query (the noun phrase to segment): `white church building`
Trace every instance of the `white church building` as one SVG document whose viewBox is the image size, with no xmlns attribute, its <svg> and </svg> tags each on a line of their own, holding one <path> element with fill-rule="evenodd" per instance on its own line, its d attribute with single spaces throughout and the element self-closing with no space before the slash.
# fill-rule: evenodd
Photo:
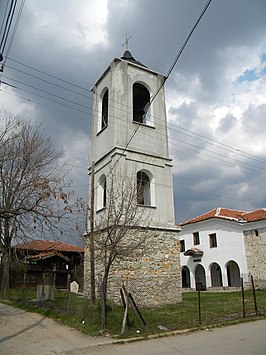
<svg viewBox="0 0 266 355">
<path fill-rule="evenodd" d="M 141 257 L 137 259 L 113 265 L 110 272 L 109 296 L 115 299 L 119 299 L 119 289 L 123 283 L 127 284 L 130 290 L 139 303 L 163 304 L 177 302 L 181 297 L 181 284 L 179 254 L 178 228 L 175 223 L 172 175 L 172 162 L 169 156 L 166 112 L 164 90 L 164 76 L 148 68 L 134 58 L 127 49 L 121 58 L 115 58 L 95 83 L 92 89 L 93 95 L 93 105 L 91 147 L 91 155 L 94 162 L 94 189 L 90 188 L 90 197 L 94 193 L 94 206 L 93 218 L 96 231 L 101 229 L 101 221 L 105 216 L 111 183 L 116 185 L 118 190 L 122 180 L 126 178 L 136 183 L 137 189 L 136 204 L 143 217 L 139 222 L 139 227 L 149 231 L 149 236 L 145 243 L 145 247 Z M 85 250 L 85 290 L 90 293 L 90 260 L 89 245 Z M 101 272 L 101 260 L 97 259 L 96 274 Z M 90 215 L 88 215 L 88 234 L 90 230 Z M 149 218 L 149 225 L 141 225 Z M 121 203 L 121 196 L 115 203 Z M 89 172 L 90 180 L 92 171 L 90 167 Z"/>
<path fill-rule="evenodd" d="M 184 222 L 179 225 L 182 229 L 179 233 L 180 245 L 180 260 L 182 272 L 182 288 L 194 288 L 199 287 L 204 290 L 215 287 L 222 288 L 239 287 L 243 277 L 244 287 L 250 287 L 250 275 L 252 275 L 256 287 L 266 288 L 266 273 L 265 264 L 266 242 L 266 209 L 261 209 L 250 212 L 221 208 L 216 208 L 208 212 Z"/>
</svg>

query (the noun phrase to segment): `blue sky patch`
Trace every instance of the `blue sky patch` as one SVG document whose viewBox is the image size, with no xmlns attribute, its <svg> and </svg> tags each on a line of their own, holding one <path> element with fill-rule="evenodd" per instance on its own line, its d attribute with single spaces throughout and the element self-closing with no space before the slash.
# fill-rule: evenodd
<svg viewBox="0 0 266 355">
<path fill-rule="evenodd" d="M 236 82 L 240 83 L 244 81 L 248 81 L 250 82 L 254 81 L 258 79 L 262 76 L 266 74 L 266 67 L 265 67 L 259 72 L 258 72 L 254 69 L 248 70 L 250 69 L 245 70 L 245 72 L 237 78 Z M 266 53 L 262 53 L 260 59 L 262 65 L 265 61 L 266 63 Z"/>
<path fill-rule="evenodd" d="M 242 75 L 237 78 L 237 81 L 240 83 L 244 81 L 253 81 L 257 80 L 259 76 L 258 73 L 256 73 L 255 69 L 251 70 L 246 70 Z"/>
</svg>

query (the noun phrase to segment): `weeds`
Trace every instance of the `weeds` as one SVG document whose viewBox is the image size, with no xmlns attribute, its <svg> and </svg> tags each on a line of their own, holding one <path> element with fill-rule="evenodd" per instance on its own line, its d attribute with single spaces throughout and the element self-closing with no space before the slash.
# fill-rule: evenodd
<svg viewBox="0 0 266 355">
<path fill-rule="evenodd" d="M 184 293 L 182 302 L 176 304 L 158 307 L 139 308 L 147 324 L 146 329 L 141 329 L 135 316 L 131 309 L 129 312 L 129 317 L 130 325 L 122 337 L 132 337 L 145 336 L 152 334 L 185 329 L 193 329 L 201 327 L 209 327 L 217 325 L 240 322 L 246 319 L 256 319 L 254 308 L 253 296 L 251 291 L 245 291 L 245 310 L 246 318 L 243 318 L 241 292 L 211 292 L 201 292 L 201 324 L 199 324 L 199 315 L 198 296 L 197 292 L 188 292 Z M 56 291 L 54 300 L 48 300 L 41 303 L 34 300 L 36 296 L 36 290 L 25 290 L 14 289 L 10 290 L 8 303 L 28 311 L 37 312 L 54 319 L 68 326 L 72 327 L 89 335 L 99 335 L 100 323 L 100 304 L 92 305 L 88 299 L 76 294 L 71 294 L 71 300 L 70 307 L 67 307 L 68 301 L 68 295 L 66 291 Z M 113 335 L 120 335 L 124 310 L 122 306 L 109 302 L 107 321 L 106 334 Z M 259 316 L 266 317 L 266 290 L 257 290 L 256 293 Z"/>
</svg>

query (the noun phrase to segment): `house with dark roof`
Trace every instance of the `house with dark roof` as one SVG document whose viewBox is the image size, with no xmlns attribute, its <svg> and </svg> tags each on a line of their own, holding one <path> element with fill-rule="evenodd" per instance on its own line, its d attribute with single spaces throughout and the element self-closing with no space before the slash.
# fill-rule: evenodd
<svg viewBox="0 0 266 355">
<path fill-rule="evenodd" d="M 197 288 L 206 289 L 220 287 L 240 287 L 242 277 L 245 287 L 250 287 L 250 276 L 252 275 L 256 287 L 266 288 L 266 273 L 265 264 L 266 242 L 266 209 L 264 208 L 250 212 L 221 208 L 216 208 L 201 215 L 186 221 L 179 224 L 181 231 L 179 232 L 180 248 L 180 260 L 182 272 L 182 288 Z"/>
<path fill-rule="evenodd" d="M 59 241 L 41 240 L 32 240 L 32 241 L 15 245 L 12 249 L 13 258 L 20 262 L 21 267 L 11 274 L 11 278 L 13 286 L 22 286 L 33 287 L 42 284 L 44 278 L 52 280 L 56 288 L 67 288 L 67 274 L 71 273 L 71 281 L 77 281 L 80 285 L 83 280 L 83 267 L 84 249 L 81 247 Z"/>
</svg>

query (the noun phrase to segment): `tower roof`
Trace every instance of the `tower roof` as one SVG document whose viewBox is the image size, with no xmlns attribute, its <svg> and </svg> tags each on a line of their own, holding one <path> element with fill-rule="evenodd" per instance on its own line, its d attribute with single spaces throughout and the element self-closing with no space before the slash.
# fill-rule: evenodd
<svg viewBox="0 0 266 355">
<path fill-rule="evenodd" d="M 137 64 L 146 68 L 147 68 L 146 66 L 135 59 L 132 55 L 130 51 L 126 50 L 121 58 L 121 59 Z"/>
<path fill-rule="evenodd" d="M 163 76 L 163 75 L 157 72 L 150 69 L 146 66 L 134 58 L 129 50 L 126 50 L 123 54 L 123 56 L 119 58 L 114 58 L 113 62 L 112 63 L 119 61 L 127 61 L 127 62 L 132 64 L 143 68 L 143 70 L 145 70 L 155 74 L 158 75 L 158 74 Z M 110 64 L 103 73 L 100 77 L 95 83 L 91 90 L 92 91 L 94 86 L 98 84 L 103 78 L 106 74 L 111 68 L 111 64 Z"/>
</svg>

